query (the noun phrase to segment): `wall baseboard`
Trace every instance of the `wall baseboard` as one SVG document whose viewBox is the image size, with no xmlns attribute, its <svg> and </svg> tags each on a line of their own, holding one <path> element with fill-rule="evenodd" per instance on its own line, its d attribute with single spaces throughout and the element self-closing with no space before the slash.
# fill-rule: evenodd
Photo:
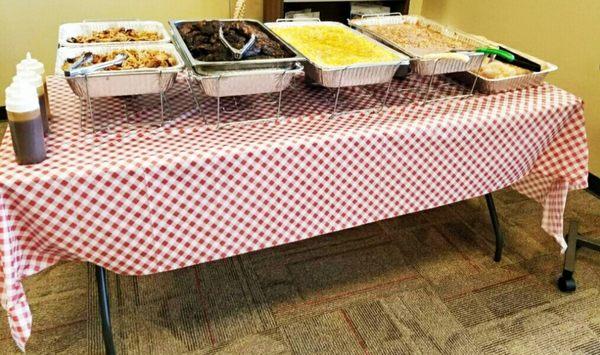
<svg viewBox="0 0 600 355">
<path fill-rule="evenodd" d="M 4 121 L 7 120 L 7 114 L 5 106 L 0 106 L 0 121 Z"/>
<path fill-rule="evenodd" d="M 600 179 L 599 177 L 594 175 L 594 174 L 589 173 L 588 178 L 588 190 L 597 196 L 600 197 Z"/>
</svg>

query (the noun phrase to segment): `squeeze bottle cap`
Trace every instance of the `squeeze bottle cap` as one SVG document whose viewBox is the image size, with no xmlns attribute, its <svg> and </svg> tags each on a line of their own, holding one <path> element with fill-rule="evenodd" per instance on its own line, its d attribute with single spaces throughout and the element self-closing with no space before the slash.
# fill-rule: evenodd
<svg viewBox="0 0 600 355">
<path fill-rule="evenodd" d="M 14 76 L 12 80 L 13 83 L 20 82 L 25 82 L 29 83 L 37 88 L 38 88 L 43 85 L 42 76 L 39 74 L 35 72 L 30 70 L 25 70 L 27 71 L 23 71 L 16 73 L 18 74 Z"/>
<path fill-rule="evenodd" d="M 33 71 L 42 76 L 43 76 L 45 72 L 43 63 L 31 57 L 31 53 L 27 52 L 26 56 L 27 57 L 17 64 L 16 69 L 17 73 L 21 73 L 19 72 L 24 71 L 30 70 Z"/>
<path fill-rule="evenodd" d="M 17 82 L 12 84 L 7 88 L 5 90 L 5 104 L 7 112 L 21 113 L 34 111 L 40 109 L 37 91 L 35 86 L 25 82 Z"/>
</svg>

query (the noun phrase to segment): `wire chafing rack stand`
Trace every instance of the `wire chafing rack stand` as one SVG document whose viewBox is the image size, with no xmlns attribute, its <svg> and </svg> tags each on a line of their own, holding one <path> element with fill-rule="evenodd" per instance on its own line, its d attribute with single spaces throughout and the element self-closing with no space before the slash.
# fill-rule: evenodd
<svg viewBox="0 0 600 355">
<path fill-rule="evenodd" d="M 101 131 L 109 131 L 116 125 L 110 123 L 97 128 L 96 119 L 96 113 L 94 107 L 94 101 L 95 97 L 90 96 L 89 81 L 87 74 L 82 76 L 72 77 L 68 80 L 82 80 L 84 90 L 83 95 L 78 95 L 80 118 L 79 122 L 81 131 L 86 131 L 89 127 L 93 133 Z M 149 126 L 162 127 L 168 121 L 166 118 L 167 116 L 165 111 L 168 111 L 169 121 L 173 118 L 171 106 L 168 99 L 167 92 L 168 88 L 163 83 L 164 78 L 171 79 L 163 74 L 163 70 L 157 70 L 160 89 L 158 93 L 160 100 L 160 114 L 158 120 L 151 122 Z M 123 102 L 123 109 L 125 117 L 125 123 L 131 125 L 132 129 L 138 128 L 139 124 L 132 123 L 130 109 L 131 106 L 137 106 L 132 112 L 138 112 L 144 110 L 137 108 L 139 103 L 136 102 L 140 96 L 152 95 L 154 94 L 145 94 L 141 95 L 132 95 L 118 96 Z"/>
<path fill-rule="evenodd" d="M 446 76 L 444 77 L 445 83 L 439 84 L 434 84 L 434 80 L 441 75 L 448 74 L 445 72 L 438 72 L 440 62 L 449 59 L 443 58 L 430 59 L 434 61 L 433 68 L 433 74 L 429 75 L 423 75 L 428 77 L 426 88 L 419 88 L 415 93 L 424 95 L 423 99 L 416 99 L 413 101 L 423 105 L 434 102 L 448 100 L 465 99 L 473 96 L 474 94 L 478 79 L 476 75 L 472 84 L 468 87 L 464 93 L 456 95 L 448 95 L 441 97 L 436 97 L 443 93 L 443 89 L 447 87 L 457 87 L 461 88 L 465 86 L 456 82 Z M 476 72 L 479 73 L 483 65 L 484 59 L 487 56 L 482 54 L 479 58 Z M 400 89 L 395 92 L 398 93 L 403 97 L 402 92 L 415 92 L 415 87 L 410 87 L 408 88 Z M 407 75 L 407 78 L 420 74 L 412 72 Z M 411 59 L 412 62 L 418 59 Z"/>
<path fill-rule="evenodd" d="M 446 87 L 462 87 L 464 86 L 446 77 L 449 82 L 436 85 L 434 82 L 435 78 L 444 73 L 436 73 L 440 61 L 448 59 L 440 58 L 432 59 L 434 63 L 433 75 L 428 75 L 427 87 L 423 89 L 419 88 L 416 92 L 418 94 L 424 94 L 424 100 L 414 100 L 422 105 L 433 102 L 447 100 L 462 99 L 472 97 L 474 94 L 478 78 L 477 75 L 466 93 L 436 98 L 436 92 L 440 92 Z M 340 71 L 339 82 L 336 88 L 327 88 L 330 92 L 331 96 L 327 100 L 333 104 L 333 108 L 330 116 L 331 118 L 348 111 L 338 111 L 340 103 L 340 93 L 344 86 L 342 84 L 347 70 L 354 66 L 347 66 Z M 385 83 L 386 87 L 383 97 L 380 101 L 379 107 L 374 109 L 370 114 L 376 114 L 381 112 L 387 107 L 387 103 L 390 96 L 391 90 L 395 77 L 392 77 L 390 81 Z M 376 96 L 371 92 L 363 88 L 368 85 L 356 86 L 364 93 L 353 98 L 364 97 L 369 97 L 373 98 Z M 402 97 L 404 92 L 410 92 L 415 93 L 415 86 L 397 90 L 394 92 Z M 477 73 L 481 70 L 485 55 L 482 55 L 478 65 Z M 407 77 L 418 74 L 413 73 L 409 73 Z M 400 66 L 398 64 L 397 70 Z"/>
<path fill-rule="evenodd" d="M 254 72 L 249 70 L 249 77 L 241 73 L 232 74 L 228 73 L 222 73 L 211 75 L 199 75 L 187 69 L 186 81 L 189 89 L 197 108 L 201 115 L 206 126 L 212 126 L 208 119 L 203 105 L 205 100 L 212 97 L 216 99 L 216 123 L 213 128 L 218 129 L 225 125 L 240 123 L 244 121 L 235 121 L 223 123 L 222 113 L 231 114 L 257 111 L 259 103 L 270 105 L 276 105 L 276 120 L 281 119 L 283 92 L 289 86 L 292 80 L 298 72 L 302 70 L 301 66 L 291 69 L 283 69 L 278 71 L 275 75 L 275 81 L 272 90 L 264 92 L 240 91 L 236 92 L 237 88 L 233 85 L 226 87 L 223 84 L 224 79 L 231 77 L 247 78 L 241 80 L 249 80 Z M 254 100 L 244 108 L 240 107 L 240 98 L 249 96 L 252 95 L 263 95 L 273 98 L 270 100 Z M 223 102 L 224 99 L 230 99 L 235 109 L 227 109 Z M 248 120 L 254 122 L 264 121 L 273 119 L 273 117 Z M 214 85 L 209 84 L 212 80 Z"/>
<path fill-rule="evenodd" d="M 392 85 L 395 78 L 392 76 L 389 81 L 383 83 L 377 84 L 358 85 L 354 86 L 350 85 L 344 85 L 344 80 L 347 76 L 347 72 L 352 69 L 361 66 L 359 65 L 351 65 L 343 68 L 339 71 L 339 75 L 338 84 L 333 88 L 326 87 L 330 94 L 327 98 L 327 101 L 333 104 L 333 108 L 329 117 L 332 118 L 350 111 L 338 111 L 341 101 L 343 104 L 344 100 L 340 100 L 340 95 L 343 88 L 351 87 L 352 88 L 358 88 L 362 93 L 357 96 L 352 97 L 357 98 L 365 97 L 372 98 L 376 98 L 374 93 L 365 88 L 366 86 L 385 85 L 385 89 L 383 97 L 379 102 L 378 107 L 372 108 L 370 114 L 377 114 L 382 112 L 387 107 L 387 103 Z M 399 64 L 395 67 L 395 71 L 397 71 L 401 64 Z"/>
<path fill-rule="evenodd" d="M 478 77 L 476 77 L 467 93 L 454 96 L 444 97 L 436 99 L 432 97 L 436 94 L 432 94 L 432 85 L 434 78 L 435 74 L 430 76 L 425 96 L 426 96 L 424 103 L 427 103 L 441 100 L 452 99 L 460 99 L 472 97 L 474 93 L 476 86 Z M 456 85 L 463 87 L 455 82 L 450 82 L 452 83 L 447 83 L 437 86 L 437 90 L 443 89 L 444 87 Z M 483 64 L 484 59 L 485 55 L 481 55 L 479 60 L 477 72 L 479 73 Z M 436 58 L 434 64 L 434 73 L 435 73 L 440 61 L 444 59 Z M 447 76 L 445 80 L 450 80 Z"/>
</svg>

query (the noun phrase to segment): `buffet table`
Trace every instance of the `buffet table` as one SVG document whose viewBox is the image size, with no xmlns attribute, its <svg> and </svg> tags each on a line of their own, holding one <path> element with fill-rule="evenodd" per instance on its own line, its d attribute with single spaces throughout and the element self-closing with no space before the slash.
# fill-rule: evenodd
<svg viewBox="0 0 600 355">
<path fill-rule="evenodd" d="M 410 100 L 410 90 L 395 96 L 404 88 L 416 88 L 427 83 L 416 77 L 393 81 L 388 108 L 377 115 L 361 109 L 331 118 L 328 90 L 298 83 L 283 96 L 283 118 L 231 124 L 219 129 L 204 124 L 181 76 L 169 95 L 173 121 L 161 128 L 92 133 L 80 128 L 78 100 L 61 78 L 50 78 L 48 82 L 53 118 L 47 143 L 49 160 L 34 166 L 16 166 L 8 134 L 0 146 L 0 238 L 1 247 L 0 288 L 2 305 L 8 312 L 12 336 L 22 350 L 32 329 L 32 318 L 21 281 L 63 260 L 86 261 L 123 275 L 145 275 L 167 271 L 284 244 L 388 218 L 432 208 L 483 195 L 510 186 L 540 202 L 544 208 L 542 227 L 558 242 L 557 251 L 567 248 L 563 236 L 563 212 L 568 191 L 587 187 L 587 147 L 582 102 L 575 96 L 550 85 L 492 95 L 479 95 L 463 100 L 439 101 L 423 105 Z M 112 98 L 103 102 L 104 110 L 97 110 L 97 119 L 116 120 L 124 99 Z M 267 104 L 256 107 L 254 113 L 240 112 L 238 116 L 274 117 Z M 347 95 L 345 104 L 354 99 L 354 105 L 372 99 L 367 95 Z M 153 112 L 138 114 L 140 120 Z"/>
</svg>

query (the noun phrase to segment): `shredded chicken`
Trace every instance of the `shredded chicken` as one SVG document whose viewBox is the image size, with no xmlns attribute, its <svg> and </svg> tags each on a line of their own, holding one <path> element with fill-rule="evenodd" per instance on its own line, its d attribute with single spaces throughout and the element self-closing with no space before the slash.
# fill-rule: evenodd
<svg viewBox="0 0 600 355">
<path fill-rule="evenodd" d="M 90 43 L 113 42 L 122 42 L 145 41 L 157 41 L 162 39 L 162 35 L 153 31 L 139 31 L 132 29 L 127 29 L 122 27 L 120 28 L 111 28 L 101 31 L 94 31 L 88 35 L 82 35 L 69 38 L 66 42 L 75 43 Z"/>
<path fill-rule="evenodd" d="M 113 65 L 103 70 L 123 70 L 134 69 L 151 68 L 170 67 L 178 64 L 176 58 L 172 55 L 164 51 L 157 50 L 135 49 L 128 49 L 126 50 L 116 50 L 103 54 L 93 54 L 93 59 L 90 63 L 86 63 L 84 66 L 94 65 L 112 60 L 119 54 L 124 53 L 128 55 L 128 58 L 120 65 Z M 62 66 L 63 70 L 69 70 L 70 66 L 80 57 L 74 57 L 66 60 Z"/>
</svg>

